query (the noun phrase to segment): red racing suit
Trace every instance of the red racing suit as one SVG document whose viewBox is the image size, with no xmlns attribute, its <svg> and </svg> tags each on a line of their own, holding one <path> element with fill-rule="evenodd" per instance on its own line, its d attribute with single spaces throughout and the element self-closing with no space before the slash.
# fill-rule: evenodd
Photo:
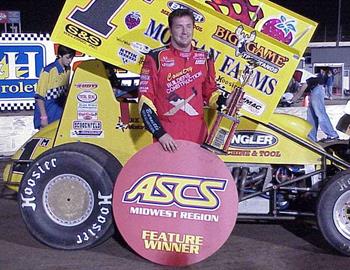
<svg viewBox="0 0 350 270">
<path fill-rule="evenodd" d="M 151 51 L 146 57 L 141 72 L 139 90 L 139 110 L 146 129 L 150 131 L 157 140 L 167 132 L 175 139 L 189 140 L 200 144 L 203 143 L 207 134 L 207 127 L 204 120 L 203 113 L 203 106 L 214 102 L 209 100 L 216 89 L 214 62 L 206 51 L 192 47 L 190 52 L 182 52 L 169 45 Z"/>
</svg>

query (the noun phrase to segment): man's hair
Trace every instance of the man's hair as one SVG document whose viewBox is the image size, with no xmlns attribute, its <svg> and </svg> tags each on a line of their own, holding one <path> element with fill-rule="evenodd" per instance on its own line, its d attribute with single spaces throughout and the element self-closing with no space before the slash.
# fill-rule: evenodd
<svg viewBox="0 0 350 270">
<path fill-rule="evenodd" d="M 59 45 L 57 51 L 57 55 L 58 57 L 61 56 L 68 54 L 69 54 L 72 59 L 75 56 L 76 52 L 76 51 L 70 48 L 63 45 Z"/>
<path fill-rule="evenodd" d="M 182 8 L 174 10 L 169 14 L 168 19 L 168 24 L 171 29 L 173 22 L 174 18 L 179 17 L 188 16 L 192 19 L 193 23 L 194 26 L 195 22 L 195 21 L 193 13 L 190 9 L 185 9 Z"/>
</svg>

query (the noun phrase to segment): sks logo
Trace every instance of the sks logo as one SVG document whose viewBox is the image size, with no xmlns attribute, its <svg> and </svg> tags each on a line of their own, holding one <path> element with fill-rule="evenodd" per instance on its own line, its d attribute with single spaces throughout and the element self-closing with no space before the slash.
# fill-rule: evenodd
<svg viewBox="0 0 350 270">
<path fill-rule="evenodd" d="M 40 72 L 44 65 L 46 56 L 45 53 L 45 48 L 41 45 L 16 45 L 0 44 L 0 92 L 2 97 L 11 98 L 24 98 L 33 97 L 37 82 Z"/>
<path fill-rule="evenodd" d="M 242 25 L 238 26 L 235 32 L 218 25 L 215 32 L 212 36 L 215 39 L 231 47 L 235 48 L 236 52 L 236 56 L 240 56 L 245 59 L 252 59 L 256 60 L 257 64 L 263 68 L 270 71 L 274 73 L 278 72 L 280 68 L 283 68 L 285 64 L 289 61 L 289 58 L 271 50 L 255 42 L 256 36 L 256 31 L 253 31 L 249 34 L 244 33 L 244 29 Z"/>
<path fill-rule="evenodd" d="M 150 205 L 167 206 L 175 205 L 184 208 L 196 209 L 215 210 L 220 207 L 221 202 L 217 192 L 221 191 L 225 191 L 227 180 L 200 177 L 196 177 L 155 173 L 150 173 L 142 177 L 128 190 L 124 192 L 123 202 L 128 203 L 137 203 Z"/>
</svg>

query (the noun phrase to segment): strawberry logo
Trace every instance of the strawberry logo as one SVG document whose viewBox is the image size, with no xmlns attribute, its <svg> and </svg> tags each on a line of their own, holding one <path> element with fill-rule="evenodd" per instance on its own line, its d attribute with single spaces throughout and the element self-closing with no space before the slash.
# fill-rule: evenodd
<svg viewBox="0 0 350 270">
<path fill-rule="evenodd" d="M 263 26 L 262 27 L 261 32 L 270 36 L 273 38 L 286 44 L 290 44 L 293 39 L 293 32 L 296 32 L 295 24 L 295 20 L 287 20 L 287 18 L 282 15 L 281 16 L 280 18 L 271 19 L 265 22 Z"/>
<path fill-rule="evenodd" d="M 128 29 L 130 30 L 134 28 L 139 25 L 141 21 L 141 17 L 139 13 L 134 11 L 130 13 L 125 17 L 125 23 Z"/>
</svg>

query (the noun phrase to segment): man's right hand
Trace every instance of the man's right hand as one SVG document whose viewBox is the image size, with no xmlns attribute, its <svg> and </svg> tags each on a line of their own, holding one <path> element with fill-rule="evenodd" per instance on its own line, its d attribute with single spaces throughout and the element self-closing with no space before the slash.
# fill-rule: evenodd
<svg viewBox="0 0 350 270">
<path fill-rule="evenodd" d="M 48 125 L 48 119 L 46 118 L 47 119 L 43 119 L 39 120 L 41 121 L 41 126 L 42 128 Z"/>
<path fill-rule="evenodd" d="M 167 133 L 166 133 L 158 139 L 159 142 L 162 146 L 165 151 L 174 152 L 176 151 L 178 147 L 174 139 Z"/>
</svg>

